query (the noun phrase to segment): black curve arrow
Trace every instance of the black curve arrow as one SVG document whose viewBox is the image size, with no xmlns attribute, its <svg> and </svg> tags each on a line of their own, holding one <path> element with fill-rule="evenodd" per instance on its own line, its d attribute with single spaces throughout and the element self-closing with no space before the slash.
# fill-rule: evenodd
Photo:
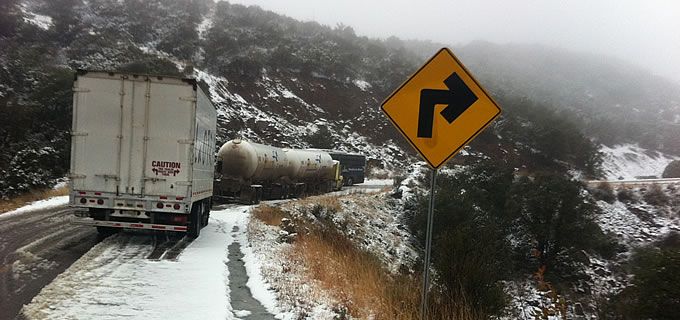
<svg viewBox="0 0 680 320">
<path fill-rule="evenodd" d="M 432 131 L 435 105 L 440 104 L 445 104 L 448 106 L 439 113 L 450 123 L 455 120 L 473 104 L 477 101 L 478 97 L 472 92 L 458 75 L 454 72 L 443 82 L 450 90 L 425 89 L 421 90 L 417 137 L 422 138 L 432 138 Z"/>
</svg>

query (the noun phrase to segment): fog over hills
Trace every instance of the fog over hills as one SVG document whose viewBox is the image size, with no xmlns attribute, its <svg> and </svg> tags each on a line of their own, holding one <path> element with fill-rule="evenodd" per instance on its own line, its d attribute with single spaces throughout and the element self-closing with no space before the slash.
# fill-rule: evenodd
<svg viewBox="0 0 680 320">
<path fill-rule="evenodd" d="M 70 73 L 77 68 L 174 74 L 198 77 L 210 83 L 211 96 L 219 110 L 220 142 L 239 136 L 266 143 L 297 147 L 330 147 L 366 153 L 381 166 L 415 158 L 414 153 L 379 111 L 380 102 L 442 45 L 429 41 L 405 41 L 392 37 L 382 40 L 357 35 L 350 26 L 327 27 L 314 22 L 303 22 L 255 7 L 246 7 L 225 2 L 166 0 L 157 2 L 96 0 L 20 1 L 7 2 L 3 20 L 9 27 L 1 39 L 4 48 L 0 53 L 0 93 L 3 109 L 18 116 L 15 120 L 2 123 L 4 149 L 17 151 L 3 154 L 0 169 L 10 172 L 19 164 L 60 163 L 41 174 L 12 181 L 25 187 L 64 173 L 69 151 L 60 141 L 66 141 L 70 114 Z M 499 45 L 486 42 L 475 42 L 452 49 L 500 103 L 509 122 L 500 122 L 472 147 L 492 153 L 499 142 L 517 151 L 518 165 L 522 165 L 530 150 L 542 150 L 540 140 L 560 139 L 540 128 L 555 127 L 551 121 L 565 123 L 559 135 L 576 137 L 567 142 L 576 146 L 586 139 L 610 145 L 627 142 L 676 154 L 680 153 L 680 142 L 675 141 L 680 90 L 673 83 L 614 59 L 537 45 Z M 560 159 L 578 167 L 587 161 L 574 164 L 574 147 L 564 145 Z M 31 120 L 34 113 L 42 114 L 45 122 L 40 130 L 32 128 Z M 549 115 L 537 117 L 538 112 L 526 110 L 543 110 Z M 536 125 L 508 125 L 527 121 Z M 7 176 L 27 175 L 14 172 Z"/>
</svg>

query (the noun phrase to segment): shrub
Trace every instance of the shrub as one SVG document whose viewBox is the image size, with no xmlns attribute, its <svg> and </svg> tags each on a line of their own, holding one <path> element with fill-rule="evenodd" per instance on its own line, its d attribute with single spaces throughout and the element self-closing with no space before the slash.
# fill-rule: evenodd
<svg viewBox="0 0 680 320">
<path fill-rule="evenodd" d="M 675 160 L 671 162 L 670 162 L 666 168 L 665 168 L 663 173 L 662 176 L 664 178 L 680 178 L 680 160 Z"/>
<path fill-rule="evenodd" d="M 647 246 L 635 250 L 632 261 L 632 272 L 634 276 L 631 285 L 612 298 L 601 313 L 601 318 L 634 319 L 676 319 L 680 311 L 680 264 L 680 236 L 676 233 L 672 233 L 654 246 Z"/>
<path fill-rule="evenodd" d="M 323 125 L 319 125 L 317 130 L 311 133 L 305 137 L 307 143 L 309 143 L 312 148 L 331 149 L 335 147 L 335 144 L 333 136 L 328 126 Z"/>
<path fill-rule="evenodd" d="M 633 192 L 628 189 L 624 188 L 621 188 L 617 193 L 617 197 L 619 201 L 624 202 L 633 202 L 638 201 L 633 193 Z"/>
<path fill-rule="evenodd" d="M 511 250 L 500 217 L 504 216 L 503 211 L 513 177 L 511 170 L 495 168 L 495 164 L 485 163 L 474 167 L 459 176 L 439 175 L 437 179 L 437 195 L 435 199 L 435 218 L 432 247 L 432 266 L 437 272 L 437 284 L 440 288 L 442 296 L 448 297 L 452 301 L 464 301 L 471 306 L 475 312 L 486 317 L 499 313 L 505 307 L 505 295 L 499 281 L 506 279 L 512 265 L 509 254 Z M 412 232 L 424 243 L 429 196 L 419 195 L 405 208 L 413 210 L 409 223 Z"/>
<path fill-rule="evenodd" d="M 612 188 L 610 184 L 606 182 L 603 182 L 599 184 L 598 185 L 595 189 L 591 190 L 591 194 L 592 194 L 594 198 L 610 203 L 613 203 L 616 199 L 616 197 Z"/>
<path fill-rule="evenodd" d="M 582 186 L 577 182 L 555 175 L 535 176 L 533 179 L 521 178 L 513 189 L 514 204 L 513 215 L 517 217 L 535 243 L 535 248 L 540 265 L 547 265 L 549 270 L 568 271 L 574 260 L 571 256 L 580 250 L 593 251 L 600 247 L 608 247 L 601 241 L 607 239 L 600 228 L 593 220 L 594 215 L 599 212 L 597 207 L 582 194 Z"/>
<path fill-rule="evenodd" d="M 659 185 L 654 185 L 644 194 L 643 199 L 649 204 L 657 206 L 661 206 L 667 204 L 670 199 L 665 193 Z"/>
<path fill-rule="evenodd" d="M 284 211 L 277 207 L 266 205 L 261 205 L 253 209 L 252 213 L 254 217 L 262 221 L 267 225 L 278 226 L 281 224 L 282 219 L 288 216 Z"/>
</svg>

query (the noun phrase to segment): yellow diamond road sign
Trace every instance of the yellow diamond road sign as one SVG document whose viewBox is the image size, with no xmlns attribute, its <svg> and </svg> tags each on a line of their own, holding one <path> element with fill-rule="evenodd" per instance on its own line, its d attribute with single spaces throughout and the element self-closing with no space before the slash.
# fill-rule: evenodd
<svg viewBox="0 0 680 320">
<path fill-rule="evenodd" d="M 441 166 L 473 139 L 500 114 L 501 110 L 497 105 L 448 48 L 442 48 L 413 75 L 383 102 L 381 109 L 414 147 L 435 170 Z"/>
</svg>

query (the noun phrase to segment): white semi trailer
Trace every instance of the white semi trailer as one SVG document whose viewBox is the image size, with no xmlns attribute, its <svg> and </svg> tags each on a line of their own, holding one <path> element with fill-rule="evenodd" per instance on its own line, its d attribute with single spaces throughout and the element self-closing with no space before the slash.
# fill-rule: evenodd
<svg viewBox="0 0 680 320">
<path fill-rule="evenodd" d="M 194 79 L 121 73 L 78 71 L 74 85 L 70 178 L 71 182 L 70 205 L 78 209 L 76 223 L 96 226 L 100 233 L 108 234 L 124 228 L 185 232 L 191 237 L 198 237 L 201 228 L 207 225 L 213 191 L 214 157 L 216 130 L 216 109 Z"/>
</svg>

